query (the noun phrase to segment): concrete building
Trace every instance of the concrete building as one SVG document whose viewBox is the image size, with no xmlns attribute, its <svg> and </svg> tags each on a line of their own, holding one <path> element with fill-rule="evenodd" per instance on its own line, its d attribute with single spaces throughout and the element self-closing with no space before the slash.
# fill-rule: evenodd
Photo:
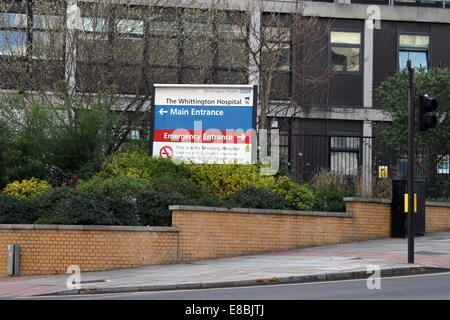
<svg viewBox="0 0 450 320">
<path fill-rule="evenodd" d="M 414 66 L 434 67 L 450 65 L 450 2 L 445 0 L 427 1 L 395 0 L 264 1 L 264 8 L 254 6 L 248 29 L 259 30 L 267 21 L 266 16 L 274 12 L 287 16 L 301 9 L 304 16 L 317 17 L 319 22 L 329 26 L 326 36 L 314 44 L 324 49 L 315 56 L 315 61 L 322 71 L 333 76 L 323 82 L 305 102 L 291 114 L 281 113 L 276 108 L 304 89 L 304 82 L 299 81 L 297 68 L 306 69 L 308 62 L 294 41 L 283 44 L 285 67 L 278 67 L 274 82 L 283 94 L 272 96 L 268 112 L 272 127 L 278 127 L 282 133 L 281 152 L 287 155 L 296 176 L 306 180 L 321 167 L 348 176 L 361 175 L 368 187 L 380 168 L 391 165 L 386 159 L 375 159 L 373 149 L 375 132 L 372 123 L 391 120 L 381 112 L 373 93 L 374 88 L 397 70 L 404 68 L 409 58 Z M 136 12 L 134 16 L 121 17 L 119 11 L 111 11 L 100 18 L 87 15 L 86 8 L 100 2 L 95 0 L 61 1 L 46 13 L 33 9 L 33 4 L 40 1 L 8 0 L 11 6 L 0 15 L 0 52 L 2 63 L 13 57 L 21 56 L 40 66 L 53 63 L 48 74 L 42 70 L 35 75 L 43 83 L 50 84 L 59 79 L 66 79 L 72 92 L 94 92 L 106 84 L 115 84 L 125 100 L 142 94 L 148 106 L 150 100 L 149 89 L 152 83 L 240 83 L 261 84 L 258 63 L 249 52 L 258 42 L 258 35 L 249 32 L 247 37 L 240 34 L 237 26 L 227 18 L 218 23 L 204 15 L 192 15 L 179 22 L 178 15 L 192 6 L 202 9 L 208 9 L 208 2 L 170 1 L 118 0 L 113 2 L 133 7 Z M 49 25 L 40 21 L 45 15 L 57 23 L 62 23 L 65 31 L 52 40 L 58 49 L 58 58 L 53 58 L 33 44 L 39 40 L 50 43 Z M 259 0 L 231 1 L 215 3 L 222 13 L 245 12 Z M 12 72 L 2 72 L 0 79 L 3 89 L 15 89 L 19 83 L 13 77 L 15 68 L 11 67 Z M 104 49 L 114 45 L 115 53 L 110 55 Z M 64 15 L 56 13 L 57 5 L 64 9 Z"/>
</svg>

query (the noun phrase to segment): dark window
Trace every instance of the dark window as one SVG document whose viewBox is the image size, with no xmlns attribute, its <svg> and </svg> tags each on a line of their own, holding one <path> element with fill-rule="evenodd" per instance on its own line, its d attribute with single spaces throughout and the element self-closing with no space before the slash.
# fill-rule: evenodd
<svg viewBox="0 0 450 320">
<path fill-rule="evenodd" d="M 271 80 L 271 99 L 280 100 L 288 100 L 291 94 L 291 55 L 292 47 L 291 31 L 290 27 L 285 27 L 281 21 L 279 25 L 273 27 L 269 26 L 264 26 L 262 31 L 264 34 L 265 39 L 261 48 L 261 76 L 264 80 Z M 283 17 L 276 17 L 279 19 L 283 19 Z"/>
</svg>

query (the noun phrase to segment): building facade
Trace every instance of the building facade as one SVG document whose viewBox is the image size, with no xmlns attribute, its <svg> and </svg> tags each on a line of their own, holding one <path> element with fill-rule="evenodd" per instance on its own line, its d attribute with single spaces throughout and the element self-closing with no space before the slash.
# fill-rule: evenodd
<svg viewBox="0 0 450 320">
<path fill-rule="evenodd" d="M 402 159 L 375 155 L 376 133 L 372 123 L 391 121 L 382 111 L 373 91 L 382 81 L 404 67 L 409 58 L 413 66 L 427 67 L 450 66 L 450 2 L 443 0 L 430 1 L 394 0 L 255 1 L 156 1 L 134 0 L 99 1 L 87 0 L 53 1 L 54 5 L 42 5 L 45 1 L 9 0 L 4 2 L 0 19 L 0 57 L 3 67 L 0 76 L 0 84 L 4 90 L 13 90 L 23 85 L 24 78 L 30 89 L 37 89 L 42 85 L 52 85 L 58 80 L 66 80 L 71 93 L 96 93 L 106 86 L 113 85 L 124 100 L 142 97 L 140 106 L 149 106 L 152 83 L 224 83 L 261 85 L 265 81 L 265 72 L 271 72 L 271 85 L 267 114 L 271 127 L 279 128 L 281 133 L 281 150 L 288 158 L 295 176 L 306 181 L 321 168 L 351 177 L 361 175 L 367 187 L 383 168 L 398 167 Z M 308 34 L 291 33 L 289 17 L 300 11 L 304 17 L 316 17 L 317 26 L 326 26 L 326 33 L 308 42 Z M 278 31 L 276 47 L 277 59 L 272 71 L 267 71 L 270 62 L 269 45 L 260 48 L 262 35 L 275 29 L 288 31 L 284 34 Z M 287 21 L 274 26 L 272 19 L 274 13 L 281 20 L 288 16 Z M 310 94 L 303 96 L 312 78 L 317 79 Z M 291 108 L 293 100 L 301 101 L 300 107 Z M 448 178 L 449 173 L 447 169 L 440 172 Z M 310 47 L 302 46 L 307 41 Z"/>
</svg>

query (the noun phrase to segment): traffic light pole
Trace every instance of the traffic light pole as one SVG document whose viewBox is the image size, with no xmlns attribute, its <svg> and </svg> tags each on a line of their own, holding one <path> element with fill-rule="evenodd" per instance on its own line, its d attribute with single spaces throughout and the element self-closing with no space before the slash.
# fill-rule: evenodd
<svg viewBox="0 0 450 320">
<path fill-rule="evenodd" d="M 414 263 L 414 237 L 415 233 L 414 218 L 413 214 L 414 210 L 414 133 L 415 107 L 414 109 L 415 86 L 415 75 L 414 70 L 411 66 L 411 62 L 409 59 L 407 63 L 409 77 L 408 86 L 408 156 L 408 215 L 407 219 L 408 227 L 408 263 Z"/>
</svg>

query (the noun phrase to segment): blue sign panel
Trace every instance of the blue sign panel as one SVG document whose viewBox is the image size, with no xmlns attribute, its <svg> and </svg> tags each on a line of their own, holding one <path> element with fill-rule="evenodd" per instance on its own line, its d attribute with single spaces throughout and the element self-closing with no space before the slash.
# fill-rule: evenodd
<svg viewBox="0 0 450 320">
<path fill-rule="evenodd" d="M 160 129 L 172 130 L 182 129 L 189 130 L 194 130 L 194 123 L 200 121 L 204 130 L 211 129 L 223 130 L 232 129 L 238 129 L 247 130 L 252 129 L 253 107 L 237 106 L 155 106 L 154 121 L 154 130 L 162 130 Z"/>
</svg>

